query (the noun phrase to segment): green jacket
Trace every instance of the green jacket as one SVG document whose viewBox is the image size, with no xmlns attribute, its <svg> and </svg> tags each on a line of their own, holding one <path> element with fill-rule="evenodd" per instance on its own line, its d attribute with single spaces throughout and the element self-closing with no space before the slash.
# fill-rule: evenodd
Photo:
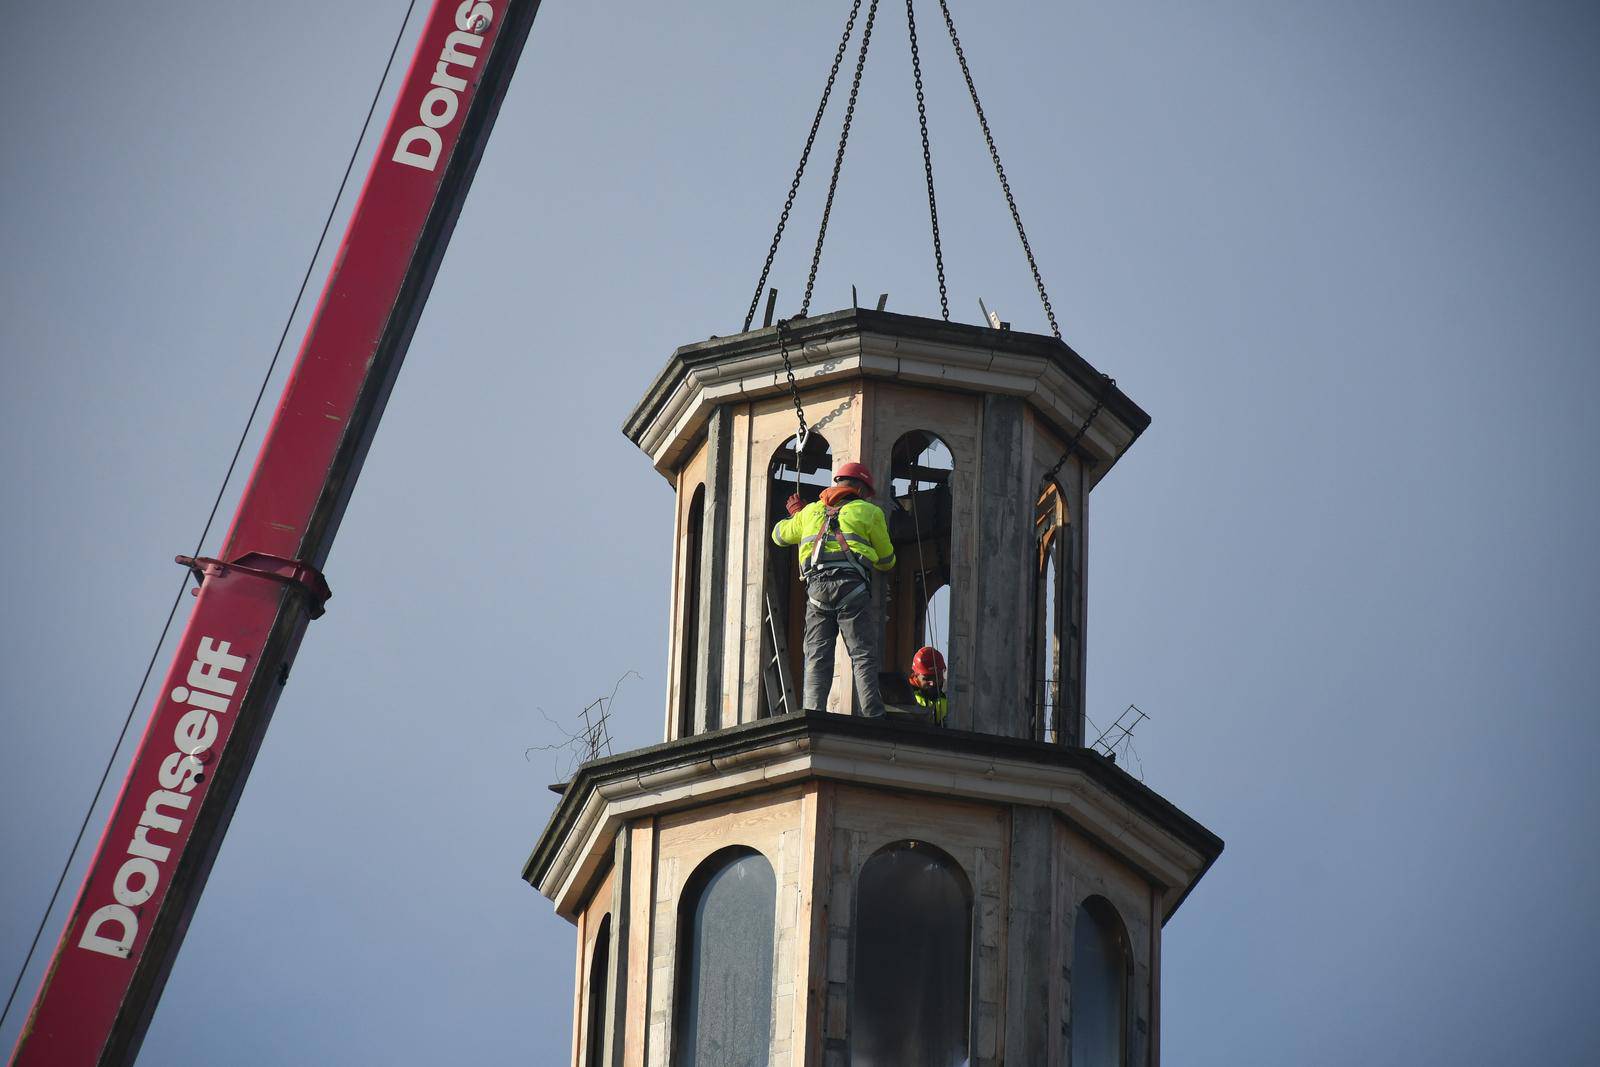
<svg viewBox="0 0 1600 1067">
<path fill-rule="evenodd" d="M 895 555 L 883 511 L 877 506 L 859 498 L 851 498 L 840 506 L 837 526 L 847 548 L 877 571 L 888 571 L 895 565 Z M 811 503 L 795 515 L 778 522 L 772 530 L 772 541 L 779 546 L 798 545 L 801 573 L 809 571 L 817 535 L 824 529 L 827 507 L 820 500 Z M 822 543 L 819 563 L 838 562 L 842 556 L 837 539 L 830 535 Z"/>
</svg>

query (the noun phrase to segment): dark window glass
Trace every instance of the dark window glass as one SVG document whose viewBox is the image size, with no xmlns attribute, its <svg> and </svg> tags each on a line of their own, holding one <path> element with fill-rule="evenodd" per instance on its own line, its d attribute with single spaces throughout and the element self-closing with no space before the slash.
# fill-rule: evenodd
<svg viewBox="0 0 1600 1067">
<path fill-rule="evenodd" d="M 776 886 L 774 872 L 764 856 L 744 848 L 719 852 L 702 863 L 686 886 L 680 906 L 678 939 L 679 977 L 677 986 L 674 1064 L 678 1067 L 766 1067 L 770 1058 L 774 919 Z"/>
<path fill-rule="evenodd" d="M 681 656 L 679 678 L 680 703 L 678 737 L 688 737 L 695 732 L 696 677 L 699 660 L 700 606 L 699 602 L 705 489 L 702 484 L 695 491 L 691 501 L 686 523 L 685 552 L 682 569 L 684 585 L 683 597 L 682 631 L 680 635 Z"/>
<path fill-rule="evenodd" d="M 902 842 L 878 852 L 863 866 L 857 890 L 853 968 L 850 996 L 849 1042 L 851 1067 L 956 1067 L 967 1062 L 971 941 L 971 899 L 965 878 L 948 855 L 923 842 Z"/>
<path fill-rule="evenodd" d="M 606 1000 L 608 989 L 610 944 L 610 914 L 602 918 L 594 944 L 589 968 L 586 1055 L 586 1067 L 601 1067 L 604 1062 Z"/>
<path fill-rule="evenodd" d="M 1074 1067 L 1125 1067 L 1129 964 L 1125 930 L 1113 907 L 1101 897 L 1090 897 L 1077 909 L 1074 927 L 1074 942 L 1071 975 L 1071 1062 Z"/>
</svg>

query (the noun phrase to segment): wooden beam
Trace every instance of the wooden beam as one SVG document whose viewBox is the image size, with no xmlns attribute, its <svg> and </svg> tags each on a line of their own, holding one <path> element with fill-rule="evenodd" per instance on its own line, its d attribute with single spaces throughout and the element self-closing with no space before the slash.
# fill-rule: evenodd
<svg viewBox="0 0 1600 1067">
<path fill-rule="evenodd" d="M 1054 963 L 1052 952 L 1053 813 L 1041 808 L 1020 806 L 1012 808 L 1009 859 L 1005 1017 L 1005 1050 L 1007 1062 L 1042 1065 L 1048 1062 L 1051 976 Z"/>
<path fill-rule="evenodd" d="M 723 691 L 723 659 L 726 606 L 729 515 L 733 492 L 730 474 L 732 446 L 732 410 L 724 404 L 716 409 L 708 425 L 706 482 L 699 598 L 700 612 L 696 688 L 695 733 L 706 732 L 720 728 Z"/>
<path fill-rule="evenodd" d="M 972 730 L 1016 737 L 1028 736 L 1030 692 L 1026 635 L 1030 632 L 1027 580 L 1031 575 L 1033 512 L 1032 486 L 1026 486 L 1027 452 L 1024 446 L 1024 403 L 1019 398 L 989 395 L 982 400 L 975 584 L 978 623 L 970 662 L 951 665 L 952 675 L 961 670 L 974 679 Z"/>
</svg>

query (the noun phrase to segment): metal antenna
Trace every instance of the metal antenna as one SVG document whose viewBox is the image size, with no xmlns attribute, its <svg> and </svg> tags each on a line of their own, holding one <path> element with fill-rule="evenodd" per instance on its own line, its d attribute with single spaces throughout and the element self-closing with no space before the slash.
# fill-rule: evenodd
<svg viewBox="0 0 1600 1067">
<path fill-rule="evenodd" d="M 1131 703 L 1111 725 L 1106 728 L 1093 743 L 1091 747 L 1115 760 L 1119 748 L 1130 745 L 1134 728 L 1150 716 Z"/>
<path fill-rule="evenodd" d="M 547 745 L 531 746 L 524 751 L 525 759 L 531 759 L 531 753 L 538 751 L 564 752 L 567 756 L 557 771 L 562 780 L 566 780 L 583 764 L 595 759 L 614 754 L 609 729 L 609 720 L 616 695 L 623 681 L 630 677 L 639 678 L 637 671 L 629 670 L 620 677 L 610 694 L 598 697 L 578 712 L 583 724 L 577 732 L 571 732 L 539 708 L 540 714 L 564 736 L 563 741 Z"/>
</svg>

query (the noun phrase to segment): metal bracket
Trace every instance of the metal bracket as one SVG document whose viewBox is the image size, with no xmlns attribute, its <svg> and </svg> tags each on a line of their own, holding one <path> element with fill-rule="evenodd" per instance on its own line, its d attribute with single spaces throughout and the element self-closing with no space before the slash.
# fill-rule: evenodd
<svg viewBox="0 0 1600 1067">
<path fill-rule="evenodd" d="M 310 619 L 316 619 L 324 615 L 324 604 L 332 595 L 322 572 L 304 562 L 260 552 L 249 552 L 227 561 L 206 557 L 175 556 L 175 561 L 189 569 L 200 583 L 209 575 L 218 575 L 230 570 L 264 579 L 298 587 L 307 597 Z M 191 593 L 198 595 L 198 587 Z"/>
</svg>

